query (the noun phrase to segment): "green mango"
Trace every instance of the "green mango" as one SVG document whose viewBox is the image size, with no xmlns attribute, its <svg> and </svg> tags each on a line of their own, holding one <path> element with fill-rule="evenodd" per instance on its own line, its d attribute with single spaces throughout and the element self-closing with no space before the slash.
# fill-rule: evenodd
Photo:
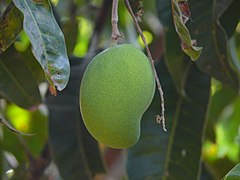
<svg viewBox="0 0 240 180">
<path fill-rule="evenodd" d="M 143 114 L 149 106 L 153 98 L 155 90 L 155 81 L 153 71 L 150 62 L 144 53 L 130 44 L 123 44 L 111 47 L 95 56 L 86 69 L 84 73 L 80 88 L 80 108 L 83 120 L 86 127 L 92 136 L 97 140 L 109 147 L 116 148 L 127 148 L 135 144 L 139 140 L 140 134 L 140 127 L 141 119 Z"/>
</svg>

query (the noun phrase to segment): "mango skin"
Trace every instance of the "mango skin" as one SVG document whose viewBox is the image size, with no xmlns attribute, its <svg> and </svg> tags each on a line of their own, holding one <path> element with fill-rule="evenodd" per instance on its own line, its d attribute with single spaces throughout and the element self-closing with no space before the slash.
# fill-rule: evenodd
<svg viewBox="0 0 240 180">
<path fill-rule="evenodd" d="M 150 62 L 144 53 L 130 44 L 122 44 L 111 47 L 95 56 L 88 66 L 84 73 L 80 88 L 80 108 L 83 120 L 86 127 L 90 133 L 94 138 L 107 146 L 118 149 L 127 148 L 135 144 L 139 140 L 140 134 L 140 123 L 143 114 L 149 106 L 153 98 L 155 90 L 155 81 Z"/>
</svg>

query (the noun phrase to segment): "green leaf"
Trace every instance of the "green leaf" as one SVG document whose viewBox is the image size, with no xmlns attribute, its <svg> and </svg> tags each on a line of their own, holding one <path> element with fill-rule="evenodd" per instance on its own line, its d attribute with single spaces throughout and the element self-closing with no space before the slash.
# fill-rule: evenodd
<svg viewBox="0 0 240 180">
<path fill-rule="evenodd" d="M 8 48 L 15 40 L 18 35 L 21 31 L 23 27 L 22 28 L 23 17 L 22 13 L 17 9 L 15 5 L 11 2 L 8 6 L 3 13 L 0 18 L 0 54 Z"/>
<path fill-rule="evenodd" d="M 69 62 L 66 50 L 64 37 L 54 17 L 48 0 L 39 1 L 25 0 L 13 0 L 14 4 L 21 10 L 24 15 L 24 29 L 28 36 L 31 42 L 32 46 L 32 50 L 34 55 L 41 65 L 44 70 L 47 79 L 52 87 L 56 86 L 59 91 L 63 90 L 68 82 L 70 70 Z"/>
<path fill-rule="evenodd" d="M 18 151 L 21 152 L 17 147 L 16 151 L 14 148 L 19 144 L 15 141 L 19 141 L 20 145 L 25 156 L 27 156 L 24 148 L 22 147 L 26 146 L 29 150 L 33 157 L 38 157 L 40 154 L 47 140 L 48 135 L 47 132 L 47 117 L 38 109 L 32 112 L 19 108 L 19 107 L 12 104 L 9 104 L 6 109 L 6 114 L 5 116 L 7 120 L 11 123 L 13 127 L 19 131 L 29 134 L 35 134 L 31 136 L 21 136 L 24 142 L 25 140 L 25 145 L 22 144 L 22 140 L 18 137 L 20 136 L 9 131 L 4 129 L 4 137 L 6 137 L 2 140 L 4 141 L 5 148 L 9 148 L 10 152 L 14 152 L 17 154 L 13 154 L 17 156 Z"/>
<path fill-rule="evenodd" d="M 77 8 L 72 8 L 76 6 L 76 5 L 73 0 L 63 1 L 65 0 L 60 0 L 55 8 L 57 14 L 56 18 L 59 17 L 59 22 L 61 18 L 65 20 L 61 22 L 62 29 L 66 40 L 67 51 L 68 53 L 72 53 L 76 44 L 78 32 L 78 24 L 76 14 Z"/>
<path fill-rule="evenodd" d="M 238 0 L 231 0 L 230 3 L 227 8 L 223 13 L 224 14 L 218 14 L 220 15 L 219 20 L 222 26 L 225 30 L 229 38 L 230 37 L 232 36 L 239 21 L 240 17 L 240 13 L 239 9 L 240 5 L 240 1 Z"/>
<path fill-rule="evenodd" d="M 230 57 L 234 66 L 234 67 L 238 73 L 240 77 L 240 59 L 238 55 L 237 40 L 237 35 L 232 36 L 229 40 L 228 46 L 228 50 L 230 55 Z"/>
<path fill-rule="evenodd" d="M 22 59 L 18 59 L 13 56 L 12 55 L 12 59 L 5 58 L 10 56 L 6 55 L 7 54 L 12 52 L 10 49 L 9 52 L 7 50 L 4 54 L 0 60 L 0 80 L 1 78 L 0 87 L 0 94 L 6 98 L 10 101 L 23 108 L 28 109 L 32 108 L 37 105 L 41 104 L 41 98 L 37 83 L 33 76 L 32 75 L 32 71 L 25 63 Z"/>
<path fill-rule="evenodd" d="M 221 25 L 219 21 L 219 17 L 226 11 L 230 4 L 233 0 L 226 1 L 224 0 L 213 1 L 209 2 L 208 0 L 203 0 L 199 1 L 197 0 L 188 1 L 191 8 L 192 17 L 193 21 L 189 23 L 189 27 L 190 31 L 194 37 L 198 40 L 198 44 L 203 47 L 202 54 L 196 62 L 199 68 L 203 71 L 207 73 L 220 81 L 225 84 L 229 84 L 238 90 L 238 83 L 239 85 L 238 77 L 235 71 L 232 69 L 230 60 L 228 57 L 227 48 L 227 44 L 228 38 L 226 33 L 224 29 Z"/>
<path fill-rule="evenodd" d="M 240 178 L 240 164 L 237 164 L 233 169 L 229 171 L 229 173 L 222 179 L 225 180 L 239 180 Z"/>
<path fill-rule="evenodd" d="M 181 41 L 181 47 L 184 52 L 194 61 L 198 59 L 202 51 L 202 47 L 198 47 L 194 45 L 194 40 L 191 39 L 191 36 L 189 31 L 185 25 L 186 22 L 184 22 L 183 14 L 181 11 L 177 1 L 176 0 L 172 0 L 172 12 L 174 25 L 179 37 Z M 187 0 L 184 1 L 187 2 Z"/>
<path fill-rule="evenodd" d="M 1 140 L 2 150 L 7 152 L 11 152 L 11 153 L 17 160 L 17 162 L 22 163 L 24 163 L 27 159 L 26 155 L 25 154 L 24 150 L 16 134 L 11 132 L 8 130 L 4 128 L 3 131 L 4 136 L 6 137 L 8 137 Z"/>
<path fill-rule="evenodd" d="M 26 152 L 26 148 L 34 158 L 39 156 L 48 138 L 47 133 L 47 118 L 41 111 L 37 110 L 33 112 L 28 111 L 20 108 L 12 104 L 8 104 L 4 116 L 9 122 L 11 122 L 12 126 L 19 131 L 30 134 L 36 134 L 32 136 L 22 136 L 14 133 L 3 127 L 3 138 L 0 140 L 2 145 L 3 150 L 11 153 L 16 159 L 20 166 L 17 167 L 26 166 L 28 161 L 28 157 Z"/>
<path fill-rule="evenodd" d="M 206 137 L 210 139 L 212 139 L 213 143 L 215 141 L 214 128 L 219 119 L 219 117 L 225 108 L 230 104 L 237 98 L 238 94 L 239 93 L 232 88 L 228 86 L 222 86 L 222 88 L 213 95 L 211 96 L 211 100 L 210 100 L 208 113 L 207 117 L 208 119 L 208 123 L 206 131 Z"/>
<path fill-rule="evenodd" d="M 171 13 L 171 1 L 161 0 L 156 0 L 157 4 L 158 14 L 160 19 L 164 26 L 164 45 L 165 49 L 164 58 L 168 70 L 172 77 L 177 90 L 180 94 L 185 95 L 184 84 L 185 82 L 186 70 L 188 67 L 189 61 L 185 56 L 179 45 L 180 43 L 178 36 L 174 28 L 174 26 Z"/>
<path fill-rule="evenodd" d="M 25 48 L 27 47 L 22 48 L 25 49 L 23 52 L 20 52 L 16 50 L 15 46 L 20 46 L 18 45 L 23 42 L 19 42 L 19 39 L 18 39 L 14 42 L 13 46 L 9 47 L 6 52 L 4 52 L 1 56 L 1 58 L 9 61 L 19 61 L 23 63 L 29 71 L 28 75 L 22 74 L 22 76 L 32 76 L 33 80 L 34 78 L 38 85 L 39 84 L 42 82 L 46 81 L 45 78 L 44 72 L 41 67 L 39 63 L 35 59 L 31 51 L 31 47 L 29 45 L 26 50 Z"/>
<path fill-rule="evenodd" d="M 47 97 L 47 104 L 50 112 L 49 117 L 49 121 L 50 145 L 51 143 L 54 159 L 59 169 L 63 179 L 91 179 L 98 173 L 103 173 L 104 171 L 103 165 L 101 159 L 100 153 L 98 147 L 98 143 L 94 140 L 83 126 L 82 120 L 80 116 L 79 99 L 80 76 L 83 66 L 78 64 L 82 61 L 78 59 L 77 60 L 71 59 L 71 74 L 68 86 L 66 88 L 63 92 L 56 97 L 50 96 Z"/>
<path fill-rule="evenodd" d="M 4 125 L 6 127 L 8 127 L 6 128 L 10 130 L 8 131 L 10 131 L 17 134 L 22 135 L 24 135 L 31 136 L 35 134 L 29 134 L 21 132 L 16 129 L 6 120 L 5 120 L 1 114 L 0 112 L 0 123 Z"/>
<path fill-rule="evenodd" d="M 195 179 L 199 178 L 201 157 L 202 139 L 204 132 L 204 127 L 209 95 L 210 78 L 199 71 L 194 64 L 189 67 L 185 86 L 186 90 L 187 98 L 178 95 L 175 90 L 173 83 L 168 73 L 164 64 L 160 63 L 159 74 L 165 94 L 166 115 L 167 127 L 168 132 L 163 132 L 160 126 L 154 122 L 154 116 L 159 113 L 160 102 L 158 96 L 155 97 L 150 107 L 143 116 L 141 125 L 142 129 L 140 140 L 135 146 L 129 149 L 128 154 L 128 165 L 127 167 L 129 179 L 191 179 Z"/>
<path fill-rule="evenodd" d="M 240 124 L 240 118 L 239 120 L 240 112 L 239 110 L 240 106 L 240 96 L 238 96 L 233 103 L 226 107 L 219 118 L 219 121 L 216 126 L 216 137 L 217 135 L 216 141 L 218 148 L 218 156 L 223 157 L 227 157 L 232 161 L 237 163 L 240 159 L 240 134 L 239 130 Z"/>
<path fill-rule="evenodd" d="M 4 172 L 4 167 L 5 169 L 3 160 L 4 159 L 3 156 L 3 147 L 1 139 L 0 141 L 0 179 L 2 179 Z"/>
</svg>

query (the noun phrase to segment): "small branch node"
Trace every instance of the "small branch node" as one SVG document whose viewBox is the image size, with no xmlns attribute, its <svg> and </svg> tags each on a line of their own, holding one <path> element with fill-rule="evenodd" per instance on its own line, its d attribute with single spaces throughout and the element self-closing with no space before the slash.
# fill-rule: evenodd
<svg viewBox="0 0 240 180">
<path fill-rule="evenodd" d="M 167 129 L 166 128 L 164 115 L 162 113 L 161 117 L 160 115 L 156 115 L 155 119 L 156 117 L 156 121 L 158 124 L 162 124 L 162 127 L 165 132 L 167 132 Z"/>
</svg>

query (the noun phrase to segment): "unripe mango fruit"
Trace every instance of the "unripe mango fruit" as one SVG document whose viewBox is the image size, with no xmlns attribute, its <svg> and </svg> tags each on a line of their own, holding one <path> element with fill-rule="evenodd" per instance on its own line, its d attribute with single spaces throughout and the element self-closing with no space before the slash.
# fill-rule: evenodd
<svg viewBox="0 0 240 180">
<path fill-rule="evenodd" d="M 130 44 L 124 44 L 111 47 L 95 56 L 88 66 L 84 73 L 80 88 L 80 107 L 84 124 L 94 138 L 107 146 L 114 148 L 127 148 L 135 144 L 138 140 L 140 136 L 140 123 L 143 114 L 149 106 L 153 98 L 155 90 L 155 82 L 153 73 L 150 62 L 144 53 Z"/>
</svg>

